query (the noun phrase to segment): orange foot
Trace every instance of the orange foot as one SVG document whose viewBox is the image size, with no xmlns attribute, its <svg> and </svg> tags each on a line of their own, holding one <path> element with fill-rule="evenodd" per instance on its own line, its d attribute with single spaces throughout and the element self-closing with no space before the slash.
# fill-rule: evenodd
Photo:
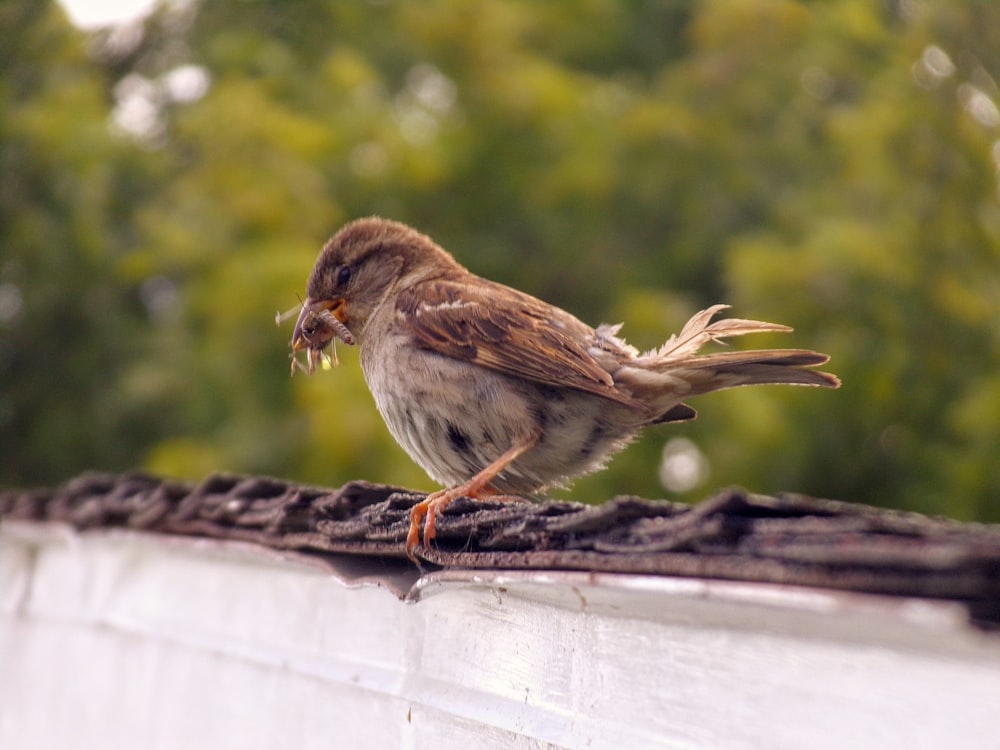
<svg viewBox="0 0 1000 750">
<path fill-rule="evenodd" d="M 411 509 L 411 523 L 406 542 L 406 553 L 416 563 L 414 551 L 420 542 L 420 523 L 426 517 L 422 543 L 426 548 L 434 538 L 437 514 L 453 501 L 463 496 L 477 501 L 487 495 L 497 499 L 505 497 L 496 493 L 489 485 L 496 477 L 502 471 L 525 452 L 535 445 L 541 434 L 536 432 L 524 441 L 514 445 L 493 462 L 464 483 L 432 493 Z"/>
</svg>

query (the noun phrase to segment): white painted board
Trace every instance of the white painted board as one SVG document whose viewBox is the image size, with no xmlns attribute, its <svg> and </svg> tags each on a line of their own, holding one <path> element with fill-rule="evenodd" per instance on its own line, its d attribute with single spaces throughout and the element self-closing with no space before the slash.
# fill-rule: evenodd
<svg viewBox="0 0 1000 750">
<path fill-rule="evenodd" d="M 394 575 L 381 585 L 356 581 L 357 561 L 346 559 L 342 578 L 323 567 L 244 545 L 112 531 L 80 534 L 56 525 L 8 522 L 0 530 L 0 749 L 43 748 L 592 748 L 1000 748 L 1000 638 L 968 627 L 961 606 L 770 585 L 604 574 L 446 571 L 424 577 Z"/>
</svg>

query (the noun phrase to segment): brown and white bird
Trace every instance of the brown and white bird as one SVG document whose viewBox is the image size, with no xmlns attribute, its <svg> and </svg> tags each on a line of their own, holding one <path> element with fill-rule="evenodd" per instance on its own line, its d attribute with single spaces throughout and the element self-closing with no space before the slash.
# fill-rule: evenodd
<svg viewBox="0 0 1000 750">
<path fill-rule="evenodd" d="M 828 356 L 799 348 L 697 354 L 704 343 L 756 332 L 792 330 L 782 325 L 738 319 L 710 320 L 726 305 L 716 305 L 694 315 L 681 330 L 658 349 L 642 354 L 618 336 L 619 326 L 590 327 L 566 311 L 517 290 L 474 275 L 428 237 L 401 223 L 373 217 L 356 220 L 342 228 L 323 248 L 308 279 L 307 294 L 292 336 L 293 354 L 306 349 L 310 365 L 335 338 L 359 345 L 363 372 L 378 409 L 395 440 L 443 488 L 412 508 L 407 550 L 411 557 L 420 540 L 420 524 L 426 515 L 423 545 L 434 539 L 436 514 L 456 498 L 532 494 L 597 470 L 649 425 L 694 419 L 696 412 L 683 401 L 705 393 L 741 385 L 788 384 L 838 388 L 836 376 L 807 368 L 825 363 Z"/>
</svg>

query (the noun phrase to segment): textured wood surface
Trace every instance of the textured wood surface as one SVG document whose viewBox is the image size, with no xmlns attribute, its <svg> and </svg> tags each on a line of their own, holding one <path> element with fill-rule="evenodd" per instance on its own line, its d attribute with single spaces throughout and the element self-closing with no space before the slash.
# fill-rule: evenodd
<svg viewBox="0 0 1000 750">
<path fill-rule="evenodd" d="M 665 575 L 803 585 L 843 590 L 940 598 L 965 602 L 972 618 L 985 624 L 1000 624 L 1000 526 L 965 524 L 860 505 L 792 495 L 761 496 L 735 489 L 723 491 L 694 506 L 622 496 L 597 507 L 556 501 L 536 503 L 455 501 L 441 516 L 433 548 L 417 548 L 426 569 L 455 567 L 485 569 L 576 570 Z M 54 489 L 0 492 L 0 518 L 61 521 L 78 529 L 129 528 L 158 533 L 255 542 L 271 549 L 326 556 L 330 553 L 354 555 L 378 566 L 408 565 L 404 548 L 410 508 L 424 496 L 391 487 L 356 481 L 335 489 L 303 486 L 267 477 L 211 476 L 194 485 L 139 475 L 87 474 Z"/>
</svg>

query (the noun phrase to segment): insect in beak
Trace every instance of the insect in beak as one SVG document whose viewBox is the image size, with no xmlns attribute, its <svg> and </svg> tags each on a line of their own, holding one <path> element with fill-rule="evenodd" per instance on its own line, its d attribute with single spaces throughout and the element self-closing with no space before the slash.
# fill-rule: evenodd
<svg viewBox="0 0 1000 750">
<path fill-rule="evenodd" d="M 317 361 L 327 368 L 338 364 L 335 348 L 335 342 L 337 338 L 349 345 L 354 345 L 357 341 L 345 324 L 344 300 L 325 300 L 315 301 L 308 299 L 301 305 L 291 341 L 292 354 L 291 375 L 298 369 L 309 374 L 314 374 Z M 294 309 L 276 315 L 276 321 L 279 325 L 294 314 Z M 299 361 L 297 353 L 302 350 L 306 350 L 306 366 Z M 330 353 L 323 352 L 327 345 L 331 347 Z"/>
</svg>

